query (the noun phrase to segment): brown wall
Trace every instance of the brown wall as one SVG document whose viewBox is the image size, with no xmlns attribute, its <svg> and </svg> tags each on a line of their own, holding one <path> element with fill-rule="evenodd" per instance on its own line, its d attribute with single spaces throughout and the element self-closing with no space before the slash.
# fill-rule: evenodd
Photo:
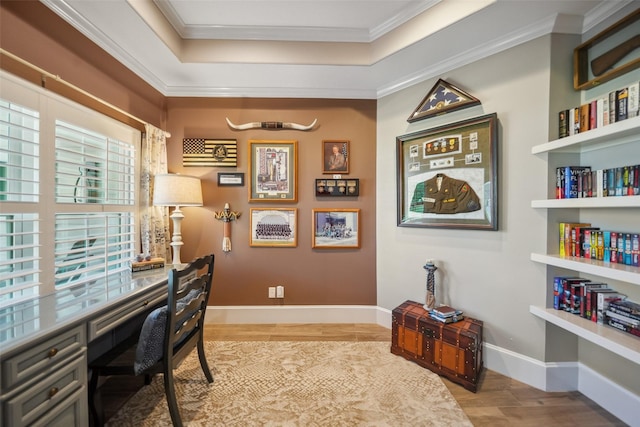
<svg viewBox="0 0 640 427">
<path fill-rule="evenodd" d="M 376 169 L 376 100 L 189 98 L 169 98 L 167 130 L 173 135 L 168 141 L 169 171 L 202 177 L 205 207 L 199 208 L 183 208 L 185 219 L 182 224 L 183 248 L 181 254 L 183 260 L 210 252 L 217 255 L 212 305 L 338 304 L 376 305 L 375 173 Z M 248 202 L 248 140 L 298 140 L 298 201 L 294 203 Z M 313 208 L 359 208 L 361 217 L 361 247 L 357 249 L 311 249 Z M 298 239 L 296 248 L 250 247 L 250 211 L 252 207 L 289 207 L 298 209 Z M 332 176 L 322 174 L 322 140 L 345 139 L 350 141 L 350 173 L 342 176 L 360 179 L 360 195 L 356 197 L 327 198 L 315 196 L 315 179 Z M 238 147 L 238 168 L 198 168 L 182 166 L 182 138 L 236 139 Z M 242 131 L 233 130 L 226 124 L 225 116 L 235 124 L 258 121 L 281 121 L 308 124 L 317 118 L 319 123 L 310 131 L 257 129 Z M 229 203 L 232 210 L 241 212 L 240 219 L 232 224 L 232 252 L 225 254 L 221 249 L 224 224 L 214 218 L 213 212 L 222 210 L 225 203 Z M 241 187 L 217 187 L 217 172 L 245 172 L 245 185 Z M 285 286 L 285 301 L 268 299 L 268 286 Z"/>
<path fill-rule="evenodd" d="M 0 47 L 12 54 L 72 84 L 146 122 L 164 128 L 165 97 L 116 60 L 38 1 L 11 1 L 1 0 L 0 5 Z M 40 85 L 40 75 L 20 68 L 6 57 L 2 57 L 0 67 L 30 80 Z M 51 86 L 53 90 L 79 102 L 87 100 L 74 98 L 75 94 L 48 78 L 47 87 Z M 100 105 L 89 101 L 92 108 L 100 110 Z"/>
<path fill-rule="evenodd" d="M 201 208 L 185 208 L 183 261 L 211 251 L 217 255 L 212 305 L 328 304 L 376 305 L 375 171 L 376 167 L 376 101 L 366 100 L 187 98 L 166 98 L 39 2 L 1 0 L 0 5 L 0 46 L 7 51 L 147 122 L 171 132 L 173 136 L 169 140 L 169 171 L 199 175 L 203 180 L 205 206 Z M 289 204 L 248 203 L 248 187 L 217 187 L 217 173 L 231 168 L 182 168 L 182 150 L 183 137 L 226 138 L 237 139 L 239 150 L 237 172 L 243 172 L 248 180 L 247 147 L 249 139 L 275 140 L 298 140 L 298 202 Z M 311 249 L 312 208 L 361 208 L 361 249 Z M 298 208 L 298 242 L 296 248 L 249 248 L 249 225 L 250 207 L 286 206 Z M 322 178 L 322 139 L 349 139 L 351 157 L 349 178 L 360 178 L 360 196 L 351 198 L 315 198 L 315 178 Z M 270 130 L 234 131 L 227 126 L 225 116 L 236 123 L 251 121 L 289 121 L 307 124 L 317 117 L 318 123 L 312 131 Z M 233 252 L 226 254 L 221 251 L 223 224 L 213 218 L 213 212 L 221 210 L 227 201 L 233 210 L 242 212 L 240 219 L 232 225 Z M 0 67 L 39 84 L 41 76 L 2 56 Z M 267 287 L 285 285 L 285 301 L 267 299 Z M 59 90 L 73 99 L 73 93 L 49 81 L 52 90 Z M 99 104 L 89 102 L 91 107 L 100 110 Z"/>
</svg>

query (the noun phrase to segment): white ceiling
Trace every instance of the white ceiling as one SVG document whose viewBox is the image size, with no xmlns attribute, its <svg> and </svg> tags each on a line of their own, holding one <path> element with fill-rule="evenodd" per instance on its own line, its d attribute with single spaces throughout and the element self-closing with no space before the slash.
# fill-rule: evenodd
<svg viewBox="0 0 640 427">
<path fill-rule="evenodd" d="M 40 0 L 47 6 L 166 96 L 298 97 L 375 99 L 429 78 L 446 76 L 447 71 L 551 32 L 582 34 L 633 1 L 628 0 L 309 0 Z"/>
</svg>

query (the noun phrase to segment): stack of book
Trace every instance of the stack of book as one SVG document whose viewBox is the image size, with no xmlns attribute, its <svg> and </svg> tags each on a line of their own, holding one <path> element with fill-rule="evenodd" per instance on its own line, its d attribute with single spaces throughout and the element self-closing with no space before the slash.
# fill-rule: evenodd
<svg viewBox="0 0 640 427">
<path fill-rule="evenodd" d="M 633 335 L 640 337 L 640 304 L 629 300 L 619 300 L 610 302 L 604 316 L 606 324 Z"/>
<path fill-rule="evenodd" d="M 131 266 L 132 272 L 137 272 L 150 270 L 155 269 L 164 268 L 165 264 L 164 258 L 151 258 L 150 260 L 140 261 L 136 261 L 132 262 Z"/>
<path fill-rule="evenodd" d="M 430 317 L 434 320 L 444 323 L 451 323 L 459 321 L 464 319 L 463 312 L 446 305 L 441 306 L 433 309 L 429 312 Z"/>
</svg>

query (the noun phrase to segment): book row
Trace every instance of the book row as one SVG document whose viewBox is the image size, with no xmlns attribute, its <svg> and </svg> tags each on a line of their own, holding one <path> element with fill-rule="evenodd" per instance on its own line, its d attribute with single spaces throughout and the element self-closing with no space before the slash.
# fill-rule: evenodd
<svg viewBox="0 0 640 427">
<path fill-rule="evenodd" d="M 559 256 L 564 257 L 576 257 L 634 266 L 640 266 L 640 233 L 630 233 L 606 230 L 601 230 L 597 227 L 593 227 L 590 223 L 559 223 Z"/>
<path fill-rule="evenodd" d="M 574 277 L 556 276 L 553 283 L 554 309 L 565 311 L 600 324 L 607 325 L 623 331 L 640 337 L 640 304 L 626 299 L 626 295 L 618 292 L 605 283 L 596 283 L 584 278 Z"/>
<path fill-rule="evenodd" d="M 640 92 L 640 87 L 638 81 L 626 87 L 612 91 L 606 96 L 585 103 L 573 108 L 563 110 L 559 112 L 559 139 L 572 135 L 585 132 L 633 117 L 639 116 L 640 110 L 640 104 L 639 100 Z"/>
<path fill-rule="evenodd" d="M 640 195 L 640 164 L 620 167 L 594 170 L 589 166 L 563 166 L 556 168 L 556 188 L 555 195 L 556 199 L 622 196 L 627 196 Z"/>
</svg>

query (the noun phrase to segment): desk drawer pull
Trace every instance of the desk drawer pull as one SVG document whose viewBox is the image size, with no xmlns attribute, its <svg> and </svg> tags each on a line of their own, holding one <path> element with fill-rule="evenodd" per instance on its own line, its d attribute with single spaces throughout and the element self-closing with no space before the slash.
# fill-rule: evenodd
<svg viewBox="0 0 640 427">
<path fill-rule="evenodd" d="M 54 387 L 50 389 L 48 395 L 49 393 L 49 398 L 53 398 L 59 391 L 60 390 L 56 387 Z"/>
<path fill-rule="evenodd" d="M 51 358 L 52 358 L 57 355 L 58 351 L 58 349 L 56 348 L 51 348 L 48 352 L 48 357 Z"/>
</svg>

